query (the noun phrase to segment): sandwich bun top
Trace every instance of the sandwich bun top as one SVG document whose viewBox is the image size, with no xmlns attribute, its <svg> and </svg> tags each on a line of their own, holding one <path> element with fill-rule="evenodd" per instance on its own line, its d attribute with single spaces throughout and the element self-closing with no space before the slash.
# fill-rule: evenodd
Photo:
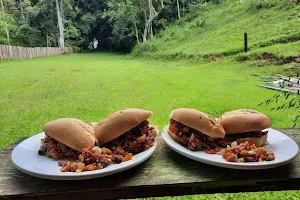
<svg viewBox="0 0 300 200">
<path fill-rule="evenodd" d="M 95 137 L 94 128 L 92 124 L 86 121 L 72 118 L 62 118 L 60 119 L 54 120 L 46 123 L 43 127 L 42 129 L 45 133 L 47 135 L 62 143 L 71 148 L 81 152 L 84 148 L 93 147 L 94 147 L 96 138 Z"/>
<path fill-rule="evenodd" d="M 269 117 L 264 114 L 259 112 L 255 110 L 247 109 L 237 109 L 239 110 L 235 110 L 228 112 L 224 113 L 218 120 L 218 121 L 223 127 L 227 135 L 228 134 L 232 134 L 248 132 L 253 131 L 258 131 L 271 127 L 272 123 Z"/>
<path fill-rule="evenodd" d="M 110 142 L 141 123 L 143 121 L 150 117 L 153 113 L 151 111 L 135 108 L 127 108 L 116 112 L 109 114 L 106 118 L 99 122 L 95 125 L 95 135 L 98 140 L 99 145 L 103 145 Z"/>
<path fill-rule="evenodd" d="M 223 128 L 220 124 L 218 124 L 216 120 L 208 115 L 209 114 L 190 108 L 180 108 L 173 110 L 170 115 L 170 118 L 183 124 L 189 127 L 197 130 L 202 133 L 207 135 L 213 138 L 222 138 L 225 136 L 225 132 Z"/>
</svg>

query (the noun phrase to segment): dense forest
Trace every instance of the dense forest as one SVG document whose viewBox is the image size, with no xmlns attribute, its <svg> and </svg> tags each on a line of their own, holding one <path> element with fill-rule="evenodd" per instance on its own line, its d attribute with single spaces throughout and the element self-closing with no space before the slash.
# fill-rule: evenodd
<svg viewBox="0 0 300 200">
<path fill-rule="evenodd" d="M 194 8 L 198 7 L 207 2 L 207 0 L 2 0 L 1 1 L 0 23 L 1 27 L 0 34 L 0 43 L 22 46 L 33 47 L 43 46 L 54 47 L 58 46 L 62 47 L 67 46 L 71 46 L 77 49 L 87 49 L 89 43 L 96 39 L 98 40 L 98 49 L 124 51 L 129 51 L 138 43 L 144 43 L 160 31 L 164 29 L 176 19 L 184 18 L 187 13 Z M 211 0 L 212 3 L 220 3 L 220 0 Z M 243 3 L 243 0 L 236 0 L 237 3 Z M 251 0 L 255 2 L 260 0 Z"/>
<path fill-rule="evenodd" d="M 1 13 L 0 17 L 1 27 L 1 31 L 0 44 L 7 44 L 32 47 L 43 46 L 70 46 L 85 49 L 94 38 L 98 40 L 98 47 L 101 49 L 107 49 L 128 51 L 137 43 L 146 41 L 169 23 L 175 19 L 183 17 L 190 9 L 204 2 L 201 0 L 100 0 L 5 0 L 1 0 Z"/>
</svg>

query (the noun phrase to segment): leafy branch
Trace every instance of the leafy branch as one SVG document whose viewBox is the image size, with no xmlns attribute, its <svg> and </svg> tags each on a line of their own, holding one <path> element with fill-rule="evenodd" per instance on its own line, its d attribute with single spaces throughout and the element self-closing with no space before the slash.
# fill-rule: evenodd
<svg viewBox="0 0 300 200">
<path fill-rule="evenodd" d="M 264 105 L 267 106 L 276 104 L 270 109 L 272 110 L 281 110 L 292 109 L 299 110 L 300 106 L 300 91 L 299 89 L 297 93 L 288 92 L 284 92 L 280 94 L 277 94 L 273 96 L 265 101 L 259 104 L 258 106 Z M 294 118 L 293 123 L 294 123 L 293 128 L 295 127 L 297 123 L 300 119 L 300 111 L 297 116 Z M 285 102 L 281 103 L 283 99 L 283 101 Z"/>
</svg>

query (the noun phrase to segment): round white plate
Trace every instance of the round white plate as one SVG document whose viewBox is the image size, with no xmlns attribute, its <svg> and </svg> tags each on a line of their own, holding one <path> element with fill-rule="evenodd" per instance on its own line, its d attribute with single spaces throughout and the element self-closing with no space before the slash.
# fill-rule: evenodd
<svg viewBox="0 0 300 200">
<path fill-rule="evenodd" d="M 95 178 L 106 176 L 117 173 L 121 172 L 134 167 L 140 164 L 149 158 L 153 154 L 155 150 L 157 145 L 157 140 L 151 148 L 146 151 L 140 153 L 133 156 L 132 160 L 127 161 L 119 164 L 111 164 L 103 169 L 92 171 L 85 171 L 80 173 L 70 172 L 60 172 L 60 167 L 57 160 L 51 159 L 44 156 L 39 155 L 38 153 L 41 143 L 40 139 L 45 136 L 44 132 L 33 136 L 25 140 L 16 146 L 12 152 L 11 158 L 13 163 L 16 168 L 25 173 L 33 176 L 46 179 L 59 180 L 79 180 Z"/>
<path fill-rule="evenodd" d="M 268 136 L 268 142 L 263 146 L 265 149 L 273 151 L 275 155 L 275 160 L 271 161 L 257 162 L 239 163 L 227 162 L 221 155 L 215 154 L 208 154 L 203 151 L 192 151 L 182 145 L 174 140 L 168 133 L 168 126 L 166 126 L 161 133 L 163 139 L 168 146 L 175 151 L 180 154 L 188 158 L 204 163 L 216 166 L 227 168 L 249 170 L 264 169 L 277 167 L 286 164 L 290 162 L 297 156 L 299 148 L 296 142 L 292 139 L 283 133 L 278 131 L 271 128 L 265 129 L 269 131 Z"/>
</svg>

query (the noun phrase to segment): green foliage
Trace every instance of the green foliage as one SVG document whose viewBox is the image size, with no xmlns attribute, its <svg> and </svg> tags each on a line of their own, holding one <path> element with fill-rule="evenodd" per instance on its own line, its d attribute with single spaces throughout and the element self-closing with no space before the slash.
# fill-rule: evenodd
<svg viewBox="0 0 300 200">
<path fill-rule="evenodd" d="M 298 93 L 285 92 L 278 94 L 275 95 L 263 102 L 258 105 L 272 106 L 271 110 L 281 110 L 292 109 L 299 110 L 300 106 L 300 90 L 298 90 Z M 295 127 L 300 119 L 300 114 L 298 115 L 297 115 L 293 121 L 294 125 L 292 126 Z M 297 77 L 299 78 L 299 73 Z"/>
<path fill-rule="evenodd" d="M 190 28 L 199 28 L 204 26 L 206 21 L 207 20 L 203 19 L 197 18 L 197 19 L 192 22 L 194 23 L 190 23 Z"/>
<path fill-rule="evenodd" d="M 279 0 L 251 0 L 252 7 L 257 10 L 264 8 L 270 8 L 275 6 L 279 4 L 278 3 L 281 1 Z"/>
<path fill-rule="evenodd" d="M 251 4 L 254 9 L 258 10 L 264 8 L 270 8 L 276 6 L 281 3 L 284 5 L 284 4 L 289 6 L 290 5 L 294 6 L 295 5 L 299 3 L 300 3 L 300 1 L 298 0 L 282 0 L 284 1 L 280 0 L 251 0 Z"/>
<path fill-rule="evenodd" d="M 23 46 L 34 47 L 42 46 L 46 46 L 46 44 L 45 40 L 43 40 L 41 33 L 41 32 L 33 28 L 27 24 L 23 24 L 17 28 L 15 35 L 16 40 Z"/>
<path fill-rule="evenodd" d="M 81 48 L 77 46 L 71 46 L 73 50 L 74 53 L 80 53 L 81 52 Z"/>
<path fill-rule="evenodd" d="M 160 32 L 158 37 L 154 37 L 147 43 L 157 50 L 148 52 L 138 44 L 133 51 L 136 56 L 142 55 L 151 58 L 159 58 L 164 59 L 170 55 L 176 55 L 181 54 L 185 58 L 190 58 L 192 59 L 201 57 L 205 59 L 207 56 L 220 54 L 223 55 L 234 55 L 243 52 L 244 43 L 243 38 L 244 32 L 248 32 L 248 44 L 250 51 L 263 47 L 270 46 L 277 44 L 294 42 L 300 39 L 300 30 L 299 21 L 300 5 L 293 3 L 288 4 L 285 2 L 272 0 L 268 1 L 264 1 L 265 7 L 254 12 L 252 8 L 252 1 L 244 1 L 240 4 L 236 2 L 229 1 L 228 4 L 225 0 L 219 4 L 205 3 L 192 9 L 190 13 L 186 15 L 186 18 L 171 24 L 165 30 Z"/>
</svg>

